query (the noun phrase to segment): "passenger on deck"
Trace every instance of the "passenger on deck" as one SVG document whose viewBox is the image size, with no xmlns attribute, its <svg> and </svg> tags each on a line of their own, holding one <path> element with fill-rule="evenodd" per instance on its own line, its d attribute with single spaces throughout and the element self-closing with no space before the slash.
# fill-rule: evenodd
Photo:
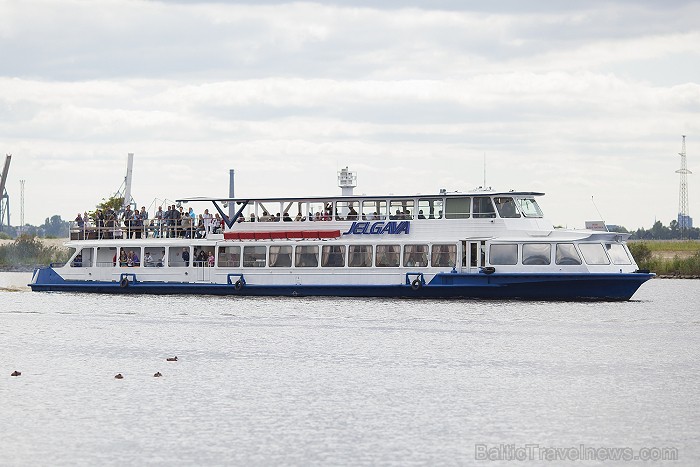
<svg viewBox="0 0 700 467">
<path fill-rule="evenodd" d="M 186 215 L 181 219 L 181 223 L 182 231 L 183 233 L 185 238 L 191 238 L 192 232 L 191 218 L 187 215 Z"/>
<path fill-rule="evenodd" d="M 205 230 L 203 216 L 201 213 L 198 217 L 196 229 L 196 237 L 198 238 L 202 238 L 205 234 Z"/>
<path fill-rule="evenodd" d="M 129 205 L 127 205 L 122 217 L 125 226 L 127 230 L 127 237 L 125 238 L 131 239 L 132 230 L 133 226 L 132 225 L 134 214 Z"/>
<path fill-rule="evenodd" d="M 302 216 L 301 212 L 298 212 L 298 213 L 294 220 L 296 222 L 300 222 L 304 220 L 304 218 Z"/>
<path fill-rule="evenodd" d="M 162 209 L 162 206 L 159 206 L 157 212 L 156 212 L 154 217 L 155 221 L 153 236 L 154 238 L 158 238 L 162 237 L 162 224 L 164 216 L 164 213 Z"/>
<path fill-rule="evenodd" d="M 186 267 L 190 266 L 189 265 L 190 258 L 189 251 L 187 248 L 183 248 L 181 256 L 184 262 Z"/>
<path fill-rule="evenodd" d="M 156 265 L 155 264 L 150 252 L 146 252 L 144 259 L 144 267 L 153 267 Z"/>
<path fill-rule="evenodd" d="M 203 215 L 203 219 L 205 231 L 205 237 L 209 235 L 212 232 L 213 228 L 213 217 L 206 208 Z"/>
<path fill-rule="evenodd" d="M 358 214 L 357 212 L 352 205 L 351 205 L 348 212 L 347 217 L 346 219 L 349 221 L 356 221 L 358 218 Z"/>
<path fill-rule="evenodd" d="M 143 225 L 144 238 L 148 238 L 148 221 L 149 217 L 145 207 L 143 205 L 140 212 L 140 217 L 142 227 Z"/>
<path fill-rule="evenodd" d="M 419 210 L 418 217 L 418 219 L 426 219 L 424 215 L 423 210 Z"/>
<path fill-rule="evenodd" d="M 256 220 L 255 215 L 256 214 L 252 213 L 250 215 L 250 222 L 255 222 Z"/>
<path fill-rule="evenodd" d="M 124 267 L 128 265 L 127 264 L 128 259 L 126 251 L 122 249 L 120 254 L 119 263 L 120 267 Z"/>
<path fill-rule="evenodd" d="M 198 266 L 204 266 L 206 262 L 208 257 L 204 250 L 200 250 L 195 259 L 197 267 Z"/>
<path fill-rule="evenodd" d="M 141 266 L 140 265 L 140 259 L 137 253 L 130 251 L 130 253 L 132 260 L 132 266 L 137 267 Z"/>
<path fill-rule="evenodd" d="M 210 267 L 214 267 L 215 261 L 215 257 L 213 252 L 209 252 L 208 261 L 209 268 Z"/>
<path fill-rule="evenodd" d="M 284 222 L 291 222 L 293 221 L 288 212 L 285 211 L 282 218 Z"/>
</svg>

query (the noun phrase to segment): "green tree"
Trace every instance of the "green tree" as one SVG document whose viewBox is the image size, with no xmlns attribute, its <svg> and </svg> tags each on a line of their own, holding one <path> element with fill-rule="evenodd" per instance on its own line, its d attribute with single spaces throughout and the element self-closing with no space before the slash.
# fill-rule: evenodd
<svg viewBox="0 0 700 467">
<path fill-rule="evenodd" d="M 43 229 L 44 236 L 49 237 L 55 237 L 59 238 L 64 237 L 68 237 L 69 233 L 69 222 L 62 220 L 60 215 L 54 215 L 50 218 L 46 218 L 45 223 L 39 228 Z"/>
</svg>

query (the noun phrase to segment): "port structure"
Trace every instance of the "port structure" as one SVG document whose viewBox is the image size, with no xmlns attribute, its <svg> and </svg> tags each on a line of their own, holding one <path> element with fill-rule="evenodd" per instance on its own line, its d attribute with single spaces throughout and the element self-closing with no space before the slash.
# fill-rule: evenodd
<svg viewBox="0 0 700 467">
<path fill-rule="evenodd" d="M 6 185 L 12 154 L 7 154 L 3 169 L 0 175 L 0 231 L 3 231 L 5 225 L 10 226 L 9 196 L 6 189 Z"/>
</svg>

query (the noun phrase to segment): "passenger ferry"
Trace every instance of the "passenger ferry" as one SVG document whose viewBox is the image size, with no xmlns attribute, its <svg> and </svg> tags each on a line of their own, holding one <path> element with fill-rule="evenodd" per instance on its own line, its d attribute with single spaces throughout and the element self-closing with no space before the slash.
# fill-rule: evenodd
<svg viewBox="0 0 700 467">
<path fill-rule="evenodd" d="M 625 242 L 627 234 L 600 231 L 555 229 L 544 217 L 536 199 L 544 194 L 536 192 L 504 192 L 477 190 L 466 193 L 448 193 L 443 190 L 436 195 L 386 196 L 356 196 L 250 199 L 191 198 L 178 200 L 178 204 L 210 203 L 222 219 L 223 229 L 199 229 L 160 222 L 136 230 L 118 224 L 106 227 L 73 227 L 68 245 L 73 252 L 65 264 L 35 269 L 30 285 L 33 290 L 133 294 L 203 294 L 253 296 L 317 296 L 563 300 L 627 300 L 654 274 L 639 270 Z M 131 253 L 133 261 L 125 261 L 126 253 Z"/>
</svg>

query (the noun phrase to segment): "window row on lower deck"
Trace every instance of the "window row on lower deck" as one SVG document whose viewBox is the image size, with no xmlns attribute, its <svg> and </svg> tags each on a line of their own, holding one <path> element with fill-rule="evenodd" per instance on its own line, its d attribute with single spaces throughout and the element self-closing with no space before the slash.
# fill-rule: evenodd
<svg viewBox="0 0 700 467">
<path fill-rule="evenodd" d="M 494 265 L 515 265 L 519 263 L 523 265 L 550 265 L 553 259 L 556 265 L 582 265 L 582 259 L 589 265 L 631 265 L 633 260 L 629 251 L 622 243 L 558 243 L 554 244 L 546 243 L 492 243 L 489 248 L 489 264 Z M 554 251 L 554 258 L 551 257 Z"/>
<path fill-rule="evenodd" d="M 389 245 L 351 244 L 349 245 L 246 245 L 214 246 L 194 248 L 182 247 L 98 247 L 95 254 L 93 247 L 82 249 L 68 264 L 72 267 L 182 267 L 191 266 L 233 268 L 252 268 L 269 267 L 274 268 L 361 267 L 455 267 L 457 255 L 457 244 L 419 244 Z"/>
</svg>

